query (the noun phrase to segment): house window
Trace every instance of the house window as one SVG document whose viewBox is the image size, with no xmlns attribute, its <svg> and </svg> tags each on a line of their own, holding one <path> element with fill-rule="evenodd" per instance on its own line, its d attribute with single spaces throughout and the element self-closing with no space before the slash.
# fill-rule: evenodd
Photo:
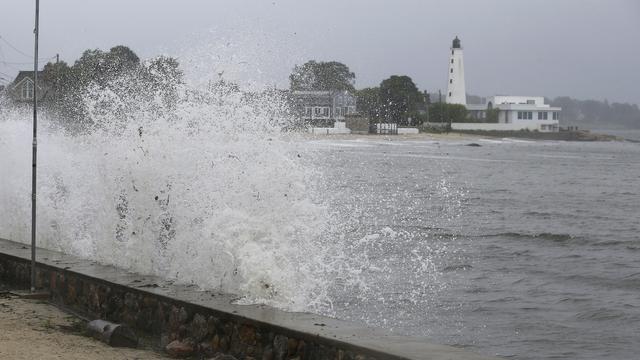
<svg viewBox="0 0 640 360">
<path fill-rule="evenodd" d="M 452 95 L 452 92 L 449 92 L 449 97 L 453 96 Z"/>
<path fill-rule="evenodd" d="M 305 117 L 310 118 L 311 118 L 312 112 L 312 107 L 306 106 L 305 107 L 304 111 Z"/>
<path fill-rule="evenodd" d="M 330 110 L 330 108 L 328 107 L 314 107 L 313 114 L 314 112 L 314 118 L 329 118 Z"/>
<path fill-rule="evenodd" d="M 451 68 L 450 71 L 450 73 L 453 73 L 453 68 Z"/>
<path fill-rule="evenodd" d="M 532 117 L 532 112 L 518 111 L 517 118 L 520 120 L 530 120 L 534 117 Z"/>
<path fill-rule="evenodd" d="M 337 117 L 338 117 L 342 115 L 342 108 L 338 107 L 337 108 L 336 106 L 334 115 Z"/>
<path fill-rule="evenodd" d="M 539 112 L 538 113 L 538 120 L 548 120 L 548 113 L 546 112 L 541 111 Z"/>
<path fill-rule="evenodd" d="M 531 100 L 529 99 L 525 102 L 528 104 L 535 104 L 535 100 Z"/>
<path fill-rule="evenodd" d="M 450 79 L 450 84 L 452 84 L 452 79 Z"/>
<path fill-rule="evenodd" d="M 454 59 L 451 59 L 451 64 L 455 63 L 454 62 Z"/>
<path fill-rule="evenodd" d="M 553 112 L 553 120 L 559 120 L 559 113 L 557 112 Z"/>
<path fill-rule="evenodd" d="M 33 84 L 31 81 L 27 81 L 23 84 L 22 89 L 22 98 L 25 99 L 33 99 L 34 93 L 34 89 Z"/>
</svg>

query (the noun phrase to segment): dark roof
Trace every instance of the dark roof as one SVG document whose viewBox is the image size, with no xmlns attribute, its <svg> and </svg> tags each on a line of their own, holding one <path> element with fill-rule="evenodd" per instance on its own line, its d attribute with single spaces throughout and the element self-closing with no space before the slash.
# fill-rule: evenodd
<svg viewBox="0 0 640 360">
<path fill-rule="evenodd" d="M 34 75 L 34 71 L 19 71 L 19 72 L 14 81 L 13 82 L 14 85 L 17 84 L 27 77 L 33 80 Z M 38 75 L 39 81 L 41 80 L 43 75 L 43 71 L 38 71 Z"/>
</svg>

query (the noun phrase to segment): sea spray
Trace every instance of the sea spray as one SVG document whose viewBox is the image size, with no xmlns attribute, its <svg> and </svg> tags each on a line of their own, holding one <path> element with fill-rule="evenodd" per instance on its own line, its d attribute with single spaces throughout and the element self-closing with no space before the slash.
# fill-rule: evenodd
<svg viewBox="0 0 640 360">
<path fill-rule="evenodd" d="M 457 214 L 456 193 L 435 164 L 431 171 L 435 179 L 416 192 L 433 194 L 434 198 L 414 197 L 393 187 L 377 193 L 368 183 L 379 174 L 371 174 L 371 169 L 386 171 L 382 166 L 359 169 L 361 174 L 370 174 L 371 179 L 356 178 L 344 184 L 345 174 L 334 174 L 331 169 L 342 167 L 346 154 L 322 150 L 292 130 L 304 128 L 290 113 L 284 92 L 248 82 L 243 91 L 226 76 L 244 73 L 249 55 L 225 62 L 217 55 L 202 63 L 200 54 L 181 57 L 193 69 L 208 69 L 209 75 L 187 75 L 187 83 L 166 74 L 165 61 L 146 61 L 142 70 L 125 72 L 115 77 L 93 81 L 72 97 L 71 112 L 49 112 L 43 119 L 40 132 L 38 245 L 141 273 L 153 274 L 184 284 L 236 294 L 240 304 L 265 303 L 285 310 L 314 312 L 390 327 L 402 325 L 406 313 L 429 312 L 432 300 L 445 285 L 439 279 L 438 260 L 450 245 L 428 230 L 404 229 L 403 208 L 410 213 L 420 208 L 442 207 L 419 222 L 430 226 Z M 30 237 L 30 161 L 31 127 L 29 109 L 4 105 L 0 112 L 0 237 L 26 242 Z M 349 172 L 364 165 L 360 162 L 350 164 Z"/>
<path fill-rule="evenodd" d="M 332 306 L 327 294 L 327 284 L 341 259 L 340 241 L 328 243 L 321 237 L 331 225 L 331 214 L 314 193 L 320 175 L 312 165 L 312 155 L 292 134 L 281 131 L 289 121 L 285 100 L 277 92 L 244 93 L 221 82 L 202 90 L 176 83 L 175 100 L 170 106 L 157 92 L 140 96 L 136 78 L 119 77 L 106 84 L 90 84 L 82 96 L 89 126 L 69 132 L 58 125 L 63 119 L 45 116 L 40 131 L 40 151 L 38 187 L 38 245 L 145 274 L 154 274 L 179 282 L 236 294 L 246 302 L 262 302 L 290 310 L 324 311 Z M 31 125 L 26 109 L 4 109 L 0 116 L 0 236 L 25 243 L 30 235 L 29 197 Z"/>
</svg>

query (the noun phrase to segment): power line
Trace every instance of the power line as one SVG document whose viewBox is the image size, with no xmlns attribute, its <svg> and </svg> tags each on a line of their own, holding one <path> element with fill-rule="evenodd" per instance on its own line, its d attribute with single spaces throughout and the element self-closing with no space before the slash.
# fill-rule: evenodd
<svg viewBox="0 0 640 360">
<path fill-rule="evenodd" d="M 26 53 L 22 51 L 13 45 L 3 37 L 0 34 L 0 40 L 2 40 L 4 42 L 11 48 L 20 54 L 28 58 L 33 58 L 33 56 Z"/>
<path fill-rule="evenodd" d="M 34 63 L 32 62 L 14 62 L 0 61 L 0 63 L 4 64 L 23 65 L 29 65 Z M 40 58 L 39 60 L 45 61 L 54 59 L 57 56 L 51 56 L 53 57 L 45 58 Z"/>
<path fill-rule="evenodd" d="M 32 58 L 32 56 L 22 51 L 13 45 L 3 37 L 0 34 L 0 40 L 1 40 L 7 44 L 12 49 L 20 54 L 29 58 Z"/>
<path fill-rule="evenodd" d="M 20 69 L 10 64 L 7 64 L 3 62 L 0 62 L 0 64 L 2 64 L 7 67 L 17 71 L 21 71 Z"/>
<path fill-rule="evenodd" d="M 3 37 L 0 34 L 0 40 L 1 40 L 5 43 L 12 49 L 22 55 L 25 56 L 30 59 L 33 59 L 33 56 L 26 53 L 22 51 L 16 47 Z M 3 59 L 0 63 L 2 63 L 6 65 L 29 65 L 34 63 L 32 62 L 9 62 L 5 61 L 6 59 L 1 47 L 0 48 L 0 56 L 1 54 Z M 56 55 L 49 57 L 38 58 L 39 61 L 47 61 L 56 58 Z"/>
<path fill-rule="evenodd" d="M 0 61 L 0 63 L 4 64 L 21 65 L 33 64 L 33 62 L 14 62 Z"/>
</svg>

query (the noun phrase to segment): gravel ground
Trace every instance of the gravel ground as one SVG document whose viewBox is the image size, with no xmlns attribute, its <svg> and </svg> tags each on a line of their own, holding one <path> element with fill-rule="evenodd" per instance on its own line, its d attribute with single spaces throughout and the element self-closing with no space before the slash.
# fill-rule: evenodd
<svg viewBox="0 0 640 360">
<path fill-rule="evenodd" d="M 78 318 L 62 311 L 44 301 L 23 299 L 7 293 L 0 292 L 0 359 L 127 359 L 166 359 L 162 355 L 151 350 L 113 348 L 94 339 L 83 335 L 85 323 Z"/>
</svg>

